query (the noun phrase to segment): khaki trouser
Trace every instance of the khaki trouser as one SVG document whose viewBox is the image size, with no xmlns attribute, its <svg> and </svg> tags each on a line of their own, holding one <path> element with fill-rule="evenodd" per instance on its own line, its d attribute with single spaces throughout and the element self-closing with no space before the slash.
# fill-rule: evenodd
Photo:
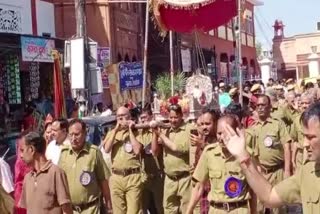
<svg viewBox="0 0 320 214">
<path fill-rule="evenodd" d="M 100 214 L 101 212 L 100 213 L 100 208 L 101 208 L 99 203 L 98 203 L 95 205 L 91 206 L 86 209 L 79 211 L 81 212 L 74 210 L 73 209 L 73 214 Z"/>
<path fill-rule="evenodd" d="M 147 181 L 144 187 L 143 194 L 143 207 L 144 213 L 148 213 L 146 212 L 148 211 L 153 214 L 163 214 L 163 198 L 164 178 L 160 175 L 159 175 L 155 177 L 148 177 Z"/>
<path fill-rule="evenodd" d="M 164 190 L 164 197 L 163 201 L 164 213 L 167 214 L 182 214 L 186 213 L 191 194 L 191 177 L 189 176 L 180 179 L 176 181 L 172 180 L 167 176 L 165 177 Z"/>
<path fill-rule="evenodd" d="M 283 170 L 282 168 L 272 173 L 264 174 L 264 176 L 269 182 L 272 186 L 274 186 L 283 180 Z M 282 208 L 277 208 L 271 209 L 271 214 L 283 214 L 287 213 L 286 211 L 286 207 L 280 207 Z M 262 203 L 258 199 L 258 204 L 257 209 L 258 207 L 258 213 L 260 214 L 264 214 L 265 212 L 266 207 L 264 207 Z"/>
<path fill-rule="evenodd" d="M 109 180 L 110 186 L 111 195 L 111 199 L 113 210 L 113 214 L 142 214 L 142 200 L 143 182 L 144 176 L 141 172 L 140 174 L 133 174 L 126 176 L 117 175 L 113 174 L 112 175 Z"/>
</svg>

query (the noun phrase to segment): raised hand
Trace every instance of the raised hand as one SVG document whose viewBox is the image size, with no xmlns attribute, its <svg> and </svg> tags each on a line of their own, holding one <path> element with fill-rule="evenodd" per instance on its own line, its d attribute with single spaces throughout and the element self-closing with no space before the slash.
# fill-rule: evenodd
<svg viewBox="0 0 320 214">
<path fill-rule="evenodd" d="M 246 152 L 245 137 L 244 131 L 243 129 L 241 130 L 237 128 L 237 130 L 234 130 L 231 126 L 227 124 L 224 128 L 225 132 L 224 140 L 224 144 L 231 154 L 237 158 L 240 158 L 248 154 L 247 150 Z"/>
</svg>

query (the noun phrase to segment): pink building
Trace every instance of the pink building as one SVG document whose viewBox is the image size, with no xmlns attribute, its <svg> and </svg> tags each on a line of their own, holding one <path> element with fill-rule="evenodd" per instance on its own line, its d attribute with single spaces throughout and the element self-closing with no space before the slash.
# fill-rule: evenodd
<svg viewBox="0 0 320 214">
<path fill-rule="evenodd" d="M 285 37 L 284 33 L 284 29 L 285 25 L 280 20 L 276 20 L 274 25 L 273 52 L 273 58 L 277 69 L 278 79 L 286 78 L 285 79 L 291 78 L 298 79 L 302 79 L 306 77 L 319 76 L 319 66 L 320 44 L 320 29 L 318 29 L 318 32 L 295 35 L 289 37 Z"/>
</svg>

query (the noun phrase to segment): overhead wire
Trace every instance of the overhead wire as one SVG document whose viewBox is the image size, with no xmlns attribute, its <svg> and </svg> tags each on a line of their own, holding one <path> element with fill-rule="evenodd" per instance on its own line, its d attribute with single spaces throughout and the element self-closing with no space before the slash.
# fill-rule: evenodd
<svg viewBox="0 0 320 214">
<path fill-rule="evenodd" d="M 259 20 L 259 19 L 256 14 L 254 15 L 257 25 L 258 23 L 258 27 L 259 27 L 262 34 L 262 35 L 267 43 L 270 49 L 272 48 L 272 44 L 266 33 Z"/>
</svg>

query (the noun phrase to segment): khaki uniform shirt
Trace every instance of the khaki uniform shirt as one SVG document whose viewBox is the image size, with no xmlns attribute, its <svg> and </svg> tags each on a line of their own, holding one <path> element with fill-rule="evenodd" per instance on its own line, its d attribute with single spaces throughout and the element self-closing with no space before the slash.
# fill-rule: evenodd
<svg viewBox="0 0 320 214">
<path fill-rule="evenodd" d="M 256 151 L 258 152 L 259 160 L 260 164 L 267 169 L 280 165 L 284 162 L 284 150 L 283 145 L 291 141 L 291 138 L 287 130 L 285 125 L 282 121 L 272 118 L 268 118 L 265 122 L 257 121 L 255 125 L 252 128 L 252 132 L 255 136 L 256 140 Z"/>
<path fill-rule="evenodd" d="M 129 130 L 121 130 L 117 132 L 112 148 L 111 153 L 111 155 L 112 169 L 119 170 L 123 170 L 140 168 L 141 166 L 141 156 L 139 155 L 135 155 L 133 151 L 127 152 L 125 148 L 126 144 L 130 144 Z M 109 132 L 105 138 L 109 138 L 111 134 L 111 132 Z"/>
<path fill-rule="evenodd" d="M 69 190 L 67 178 L 65 172 L 57 166 L 50 161 L 48 161 L 45 165 L 39 172 L 33 171 L 29 172 L 25 177 L 23 187 L 20 204 L 20 207 L 27 209 L 28 213 L 37 214 L 62 214 L 61 205 L 71 203 Z"/>
<path fill-rule="evenodd" d="M 102 154 L 98 147 L 89 143 L 85 143 L 83 149 L 78 153 L 74 152 L 71 146 L 64 146 L 61 151 L 61 157 L 60 155 L 59 165 L 66 173 L 68 180 L 72 202 L 75 205 L 87 204 L 88 203 L 97 200 L 101 194 L 101 190 L 100 183 L 110 177 L 110 173 L 103 158 Z"/>
<path fill-rule="evenodd" d="M 278 102 L 277 104 L 273 105 L 271 111 L 271 117 L 276 119 L 281 120 L 285 123 L 286 126 L 288 126 L 293 123 L 292 122 L 293 119 L 291 113 L 290 115 L 289 107 L 288 109 L 287 105 L 281 106 L 280 105 Z"/>
<path fill-rule="evenodd" d="M 298 142 L 298 148 L 303 149 L 303 140 L 304 136 L 303 134 L 302 125 L 300 121 L 301 115 L 300 113 L 299 116 L 296 116 L 293 122 L 294 127 L 293 128 L 291 135 L 292 135 L 294 141 Z"/>
<path fill-rule="evenodd" d="M 190 171 L 189 160 L 190 135 L 190 130 L 194 127 L 190 124 L 184 123 L 179 128 L 175 129 L 171 128 L 165 131 L 166 135 L 171 141 L 177 145 L 177 150 L 178 151 L 174 152 L 165 147 L 164 148 L 164 158 L 163 156 L 164 161 L 165 173 L 171 176 L 177 176 L 181 174 L 183 172 Z"/>
<path fill-rule="evenodd" d="M 221 147 L 217 142 L 206 147 L 201 156 L 192 178 L 200 182 L 210 181 L 211 189 L 208 195 L 208 200 L 216 202 L 233 202 L 242 201 L 250 199 L 249 187 L 246 181 L 244 174 L 242 173 L 240 165 L 234 157 L 229 154 L 226 156 Z M 239 195 L 235 197 L 231 197 L 226 194 L 225 187 L 226 182 L 229 177 L 233 177 L 241 181 L 242 186 L 242 190 Z M 255 155 L 252 150 L 249 147 L 248 150 L 254 157 Z M 247 142 L 248 145 L 254 143 L 250 142 Z"/>
<path fill-rule="evenodd" d="M 149 130 L 143 130 L 138 134 L 137 139 L 143 146 L 143 152 L 142 157 L 143 155 L 143 161 L 145 172 L 149 175 L 157 175 L 163 171 L 163 160 L 162 156 L 156 157 L 152 155 L 151 145 L 152 139 L 152 131 L 148 129 Z"/>
<path fill-rule="evenodd" d="M 303 212 L 309 214 L 315 213 L 320 213 L 320 203 L 319 199 L 320 193 L 320 181 L 319 177 L 320 169 L 320 165 L 319 165 L 312 161 L 306 161 L 298 170 L 294 175 L 287 179 L 281 182 L 275 186 L 275 189 L 282 201 L 289 204 L 298 203 L 302 203 L 303 208 Z"/>
</svg>

